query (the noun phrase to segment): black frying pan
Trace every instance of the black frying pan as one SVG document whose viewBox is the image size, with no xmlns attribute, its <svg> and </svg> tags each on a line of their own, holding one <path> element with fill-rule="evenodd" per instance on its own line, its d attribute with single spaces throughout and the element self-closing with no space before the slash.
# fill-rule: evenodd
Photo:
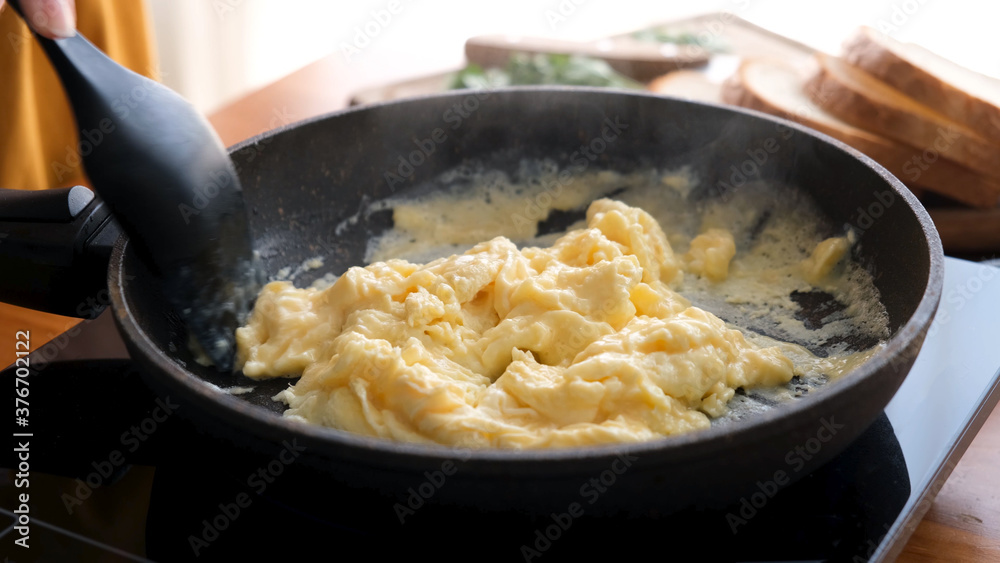
<svg viewBox="0 0 1000 563">
<path fill-rule="evenodd" d="M 459 468 L 433 496 L 433 502 L 457 503 L 497 509 L 560 510 L 581 499 L 581 485 L 613 470 L 616 484 L 596 499 L 595 508 L 641 513 L 673 511 L 694 503 L 730 502 L 785 469 L 791 479 L 808 473 L 839 453 L 871 424 L 898 388 L 915 359 L 938 304 L 943 276 L 943 257 L 939 239 L 926 212 L 900 182 L 873 161 L 839 143 L 794 124 L 747 111 L 642 94 L 578 88 L 521 88 L 478 93 L 460 92 L 349 110 L 282 128 L 240 144 L 231 151 L 245 191 L 255 243 L 269 274 L 319 254 L 327 256 L 324 271 L 338 272 L 362 263 L 366 241 L 392 225 L 389 214 L 366 215 L 337 235 L 332 227 L 359 211 L 363 202 L 401 194 L 471 159 L 511 173 L 525 157 L 568 162 L 569 154 L 600 134 L 609 119 L 628 126 L 621 136 L 596 157 L 590 166 L 624 172 L 652 165 L 666 170 L 690 164 L 706 188 L 701 197 L 726 197 L 716 187 L 759 145 L 774 138 L 781 148 L 759 166 L 760 180 L 779 182 L 807 191 L 833 225 L 858 225 L 854 259 L 870 270 L 890 318 L 891 340 L 869 362 L 840 380 L 790 403 L 705 431 L 642 443 L 541 451 L 469 451 L 396 443 L 288 421 L 280 416 L 283 404 L 270 400 L 289 380 L 254 382 L 197 365 L 187 350 L 185 330 L 160 293 L 152 276 L 122 236 L 111 253 L 107 282 L 116 322 L 129 349 L 151 388 L 185 406 L 182 411 L 206 431 L 266 454 L 277 455 L 291 439 L 304 448 L 300 459 L 331 478 L 405 497 L 407 487 L 451 461 Z M 386 172 L 399 172 L 399 163 L 437 135 L 433 150 L 399 182 L 387 182 Z M 888 198 L 877 219 L 858 224 L 860 211 Z M 790 453 L 808 445 L 811 455 L 795 457 L 804 465 L 788 472 Z M 249 384 L 252 393 L 233 396 L 217 388 Z"/>
</svg>

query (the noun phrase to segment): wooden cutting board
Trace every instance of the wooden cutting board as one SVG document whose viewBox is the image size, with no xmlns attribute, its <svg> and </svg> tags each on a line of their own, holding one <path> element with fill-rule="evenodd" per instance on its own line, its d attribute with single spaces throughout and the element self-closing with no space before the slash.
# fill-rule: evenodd
<svg viewBox="0 0 1000 563">
<path fill-rule="evenodd" d="M 682 80 L 676 80 L 666 94 L 722 104 L 716 93 L 718 86 L 736 70 L 742 58 L 756 57 L 775 58 L 791 64 L 808 65 L 816 50 L 797 41 L 757 26 L 730 13 L 718 12 L 664 23 L 651 28 L 584 44 L 589 51 L 597 43 L 609 49 L 635 45 L 635 33 L 648 33 L 653 30 L 660 30 L 675 36 L 685 35 L 696 38 L 701 45 L 712 45 L 714 49 L 703 49 L 699 44 L 679 45 L 681 52 L 690 56 L 708 54 L 708 63 L 703 65 L 683 65 L 684 69 L 670 74 L 685 75 Z M 995 257 L 1000 251 L 1000 208 L 983 209 L 943 206 L 931 200 L 928 209 L 937 227 L 947 254 L 976 259 Z M 351 105 L 367 104 L 441 92 L 448 89 L 453 72 L 439 74 L 360 91 L 351 96 Z M 920 197 L 923 191 L 917 186 L 911 186 L 912 191 Z"/>
<path fill-rule="evenodd" d="M 680 45 L 679 50 L 689 58 L 706 54 L 709 64 L 700 66 L 701 70 L 710 74 L 712 79 L 721 81 L 726 75 L 719 70 L 730 67 L 728 73 L 736 68 L 727 62 L 743 56 L 754 56 L 807 59 L 812 56 L 813 49 L 804 44 L 757 26 L 730 13 L 709 13 L 700 16 L 668 22 L 634 32 L 609 37 L 603 40 L 581 43 L 588 51 L 597 43 L 613 51 L 633 48 L 636 41 L 634 34 L 659 30 L 675 35 L 689 35 L 720 50 L 705 49 L 697 45 Z M 351 97 L 350 105 L 358 105 L 383 102 L 409 97 L 438 93 L 448 90 L 453 73 L 461 69 L 366 89 L 357 92 Z M 696 65 L 683 64 L 676 68 L 700 68 Z"/>
</svg>

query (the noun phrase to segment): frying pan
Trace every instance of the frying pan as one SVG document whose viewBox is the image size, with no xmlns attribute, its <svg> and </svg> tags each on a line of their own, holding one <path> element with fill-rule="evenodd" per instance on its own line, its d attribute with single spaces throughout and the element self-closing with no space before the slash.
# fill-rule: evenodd
<svg viewBox="0 0 1000 563">
<path fill-rule="evenodd" d="M 623 133 L 592 159 L 590 168 L 626 172 L 651 166 L 666 170 L 688 165 L 701 182 L 703 198 L 727 197 L 717 186 L 731 185 L 731 172 L 769 139 L 779 147 L 757 166 L 759 180 L 791 186 L 808 193 L 832 225 L 852 225 L 858 237 L 852 257 L 871 273 L 888 315 L 892 336 L 881 350 L 859 368 L 799 399 L 702 431 L 647 442 L 537 451 L 471 450 L 390 442 L 281 418 L 282 404 L 271 399 L 289 380 L 253 381 L 199 365 L 187 350 L 187 332 L 124 235 L 117 240 L 110 256 L 106 280 L 115 321 L 149 388 L 183 406 L 178 410 L 207 432 L 263 454 L 276 456 L 292 442 L 300 449 L 300 461 L 329 478 L 406 498 L 406 488 L 445 467 L 457 467 L 429 502 L 534 512 L 565 511 L 568 504 L 581 501 L 582 487 L 594 479 L 613 477 L 614 486 L 601 493 L 587 512 L 667 513 L 695 504 L 723 504 L 750 493 L 782 472 L 791 482 L 837 455 L 876 419 L 906 376 L 921 346 L 940 297 L 943 272 L 942 246 L 927 214 L 903 185 L 875 162 L 840 143 L 798 125 L 750 111 L 637 93 L 585 88 L 531 87 L 479 92 L 457 92 L 353 109 L 302 122 L 258 136 L 230 149 L 243 186 L 255 245 L 268 274 L 323 254 L 325 269 L 300 276 L 302 284 L 325 272 L 339 273 L 363 262 L 366 242 L 391 226 L 390 213 L 357 213 L 371 202 L 423 188 L 446 171 L 472 160 L 514 175 L 521 160 L 547 158 L 568 165 L 571 154 L 616 122 Z M 387 182 L 387 172 L 398 173 L 402 159 L 411 162 L 399 181 Z M 240 385 L 254 388 L 236 396 L 219 389 Z"/>
</svg>

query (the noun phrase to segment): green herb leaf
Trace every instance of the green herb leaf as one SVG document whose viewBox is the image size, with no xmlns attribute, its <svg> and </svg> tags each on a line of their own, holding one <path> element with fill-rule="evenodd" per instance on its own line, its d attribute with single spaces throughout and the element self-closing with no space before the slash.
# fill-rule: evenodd
<svg viewBox="0 0 1000 563">
<path fill-rule="evenodd" d="M 474 88 L 492 88 L 510 85 L 575 85 L 638 89 L 642 89 L 644 85 L 617 72 L 604 61 L 583 56 L 562 54 L 513 54 L 505 69 L 493 68 L 485 69 L 474 63 L 456 73 L 451 82 L 451 89 Z"/>
</svg>

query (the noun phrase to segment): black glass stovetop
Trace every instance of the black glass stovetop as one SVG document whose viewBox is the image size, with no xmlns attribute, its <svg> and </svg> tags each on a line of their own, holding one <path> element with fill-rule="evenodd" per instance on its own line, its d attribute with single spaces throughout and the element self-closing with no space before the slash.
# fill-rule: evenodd
<svg viewBox="0 0 1000 563">
<path fill-rule="evenodd" d="M 929 502 L 997 401 L 1000 358 L 994 328 L 1000 316 L 1000 271 L 976 263 L 946 259 L 945 289 L 940 309 L 916 364 L 883 415 L 846 451 L 816 472 L 785 488 L 760 482 L 758 492 L 727 507 L 694 507 L 680 513 L 614 517 L 583 514 L 556 513 L 532 516 L 515 512 L 496 513 L 420 502 L 419 488 L 426 480 L 414 482 L 411 503 L 329 481 L 293 461 L 278 463 L 203 435 L 181 418 L 170 418 L 127 461 L 142 465 L 149 450 L 159 448 L 145 525 L 145 554 L 86 547 L 102 561 L 134 560 L 173 561 L 289 560 L 311 554 L 326 560 L 358 560 L 389 557 L 428 557 L 443 561 L 550 561 L 631 560 L 650 555 L 666 561 L 882 561 L 894 558 L 929 506 Z M 32 416 L 72 418 L 120 393 L 133 401 L 120 407 L 135 410 L 130 419 L 144 420 L 154 399 L 124 363 L 109 363 L 99 385 L 80 385 L 78 412 L 45 412 L 44 407 Z M 29 556 L 10 548 L 12 507 L 4 504 L 0 517 L 4 519 L 3 551 L 15 561 L 74 559 L 72 549 L 61 542 L 55 559 L 46 559 L 44 543 Z M 106 451 L 117 443 L 120 432 L 94 432 L 114 436 L 116 443 L 80 443 L 54 436 L 52 450 Z M 57 383 L 60 367 L 53 364 L 32 397 L 44 397 L 46 382 Z M 44 448 L 38 448 L 37 468 L 49 463 Z M 108 481 L 114 481 L 128 467 L 123 464 Z M 137 499 L 121 498 L 123 505 Z M 174 456 L 162 456 L 164 447 Z"/>
<path fill-rule="evenodd" d="M 516 513 L 484 513 L 477 510 L 439 506 L 419 500 L 421 482 L 414 482 L 410 499 L 389 498 L 330 483 L 303 467 L 272 465 L 269 473 L 267 459 L 233 458 L 229 464 L 192 472 L 189 466 L 158 466 L 152 493 L 146 540 L 150 558 L 171 562 L 193 558 L 224 561 L 247 557 L 285 558 L 294 553 L 328 553 L 332 559 L 357 549 L 369 557 L 429 555 L 448 561 L 577 561 L 635 559 L 647 553 L 659 553 L 664 560 L 753 561 L 851 560 L 856 555 L 867 561 L 907 502 L 911 489 L 903 454 L 887 416 L 883 416 L 837 460 L 786 489 L 767 483 L 743 502 L 723 509 L 694 508 L 668 516 L 622 517 L 589 517 L 585 511 L 579 516 L 566 511 L 532 516 Z"/>
</svg>

